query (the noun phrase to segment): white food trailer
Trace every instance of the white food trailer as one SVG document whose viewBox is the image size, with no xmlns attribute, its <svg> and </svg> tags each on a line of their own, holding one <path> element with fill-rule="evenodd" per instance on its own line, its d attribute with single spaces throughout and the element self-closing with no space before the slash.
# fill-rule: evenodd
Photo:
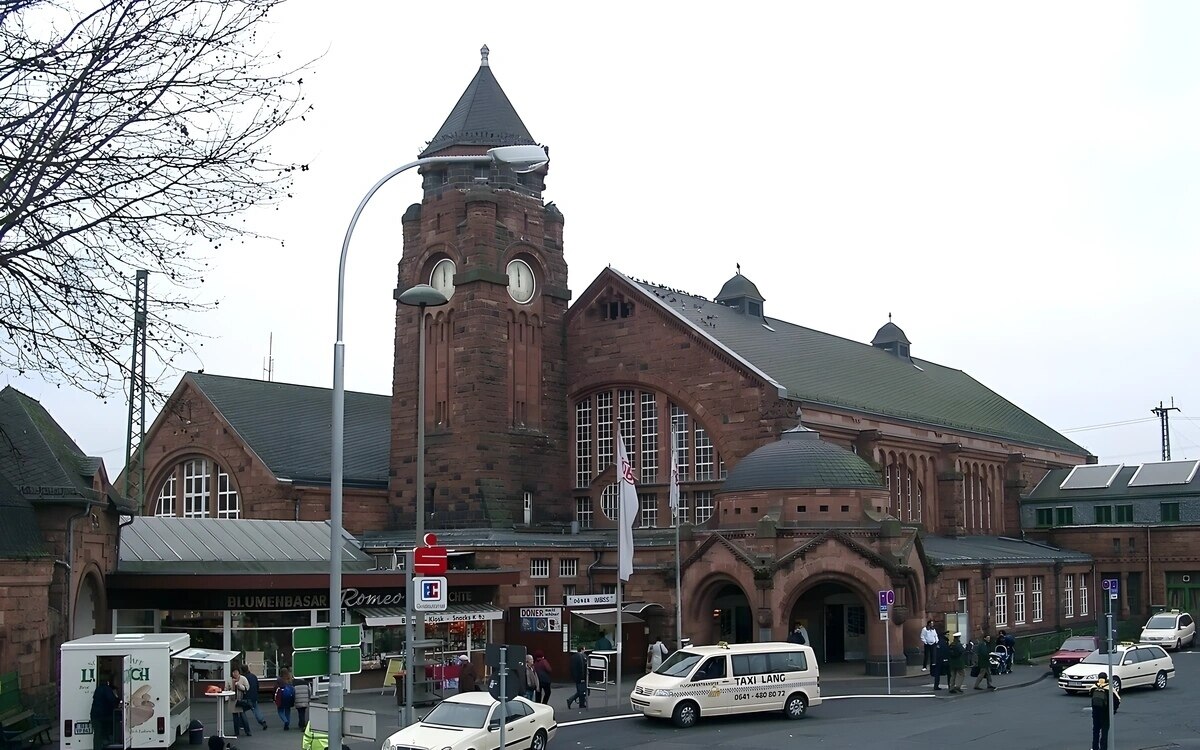
<svg viewBox="0 0 1200 750">
<path fill-rule="evenodd" d="M 91 711 L 94 696 L 101 677 L 109 678 L 120 700 L 110 743 L 128 749 L 169 747 L 186 732 L 191 721 L 190 666 L 192 662 L 227 664 L 241 652 L 190 648 L 190 636 L 185 633 L 136 633 L 132 634 L 98 634 L 62 643 L 61 649 L 60 710 L 60 746 L 62 750 L 93 750 Z"/>
</svg>

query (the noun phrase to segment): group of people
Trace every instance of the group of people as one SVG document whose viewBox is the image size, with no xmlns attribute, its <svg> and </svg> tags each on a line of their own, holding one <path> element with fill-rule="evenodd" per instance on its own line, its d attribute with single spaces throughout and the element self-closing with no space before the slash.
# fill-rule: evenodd
<svg viewBox="0 0 1200 750">
<path fill-rule="evenodd" d="M 923 651 L 922 671 L 930 671 L 934 679 L 933 690 L 942 690 L 940 683 L 943 675 L 947 676 L 947 690 L 952 693 L 962 693 L 966 670 L 970 669 L 971 676 L 976 678 L 973 688 L 977 690 L 985 689 L 980 683 L 986 683 L 986 690 L 995 690 L 992 680 L 993 673 L 1011 673 L 1012 657 L 1015 647 L 1015 638 L 1001 629 L 994 645 L 991 634 L 984 634 L 979 641 L 963 644 L 961 631 L 949 635 L 945 629 L 939 631 L 932 620 L 928 620 L 920 635 Z M 991 658 L 996 646 L 1003 646 L 1006 656 L 999 659 L 998 669 L 994 670 Z"/>
<path fill-rule="evenodd" d="M 228 689 L 235 693 L 233 714 L 234 736 L 251 736 L 251 719 L 257 722 L 263 731 L 269 727 L 259 705 L 259 679 L 244 663 L 240 669 L 233 669 Z M 296 708 L 298 727 L 303 730 L 307 723 L 307 716 L 312 694 L 311 684 L 306 680 L 295 680 L 289 670 L 284 668 L 277 679 L 274 700 L 281 726 L 286 731 L 290 729 L 292 708 Z"/>
</svg>

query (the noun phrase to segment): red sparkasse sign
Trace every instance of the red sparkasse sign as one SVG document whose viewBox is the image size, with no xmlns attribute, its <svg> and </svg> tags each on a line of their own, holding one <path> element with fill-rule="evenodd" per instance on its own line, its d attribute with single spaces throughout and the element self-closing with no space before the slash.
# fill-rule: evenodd
<svg viewBox="0 0 1200 750">
<path fill-rule="evenodd" d="M 423 540 L 426 546 L 414 547 L 414 556 L 413 571 L 415 575 L 424 576 L 441 576 L 447 571 L 447 551 L 445 547 L 438 546 L 436 537 L 432 534 L 426 534 Z"/>
</svg>

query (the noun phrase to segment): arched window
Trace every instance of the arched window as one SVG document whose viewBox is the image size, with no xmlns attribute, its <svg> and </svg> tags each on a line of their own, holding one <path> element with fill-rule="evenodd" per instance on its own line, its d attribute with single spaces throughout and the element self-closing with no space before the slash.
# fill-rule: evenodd
<svg viewBox="0 0 1200 750">
<path fill-rule="evenodd" d="M 919 476 L 908 464 L 908 459 L 903 455 L 897 456 L 889 452 L 884 470 L 884 476 L 890 499 L 890 511 L 899 521 L 917 523 L 921 522 L 924 497 L 924 488 Z"/>
<path fill-rule="evenodd" d="M 163 480 L 156 497 L 154 516 L 181 516 L 187 518 L 204 518 L 208 517 L 231 518 L 241 518 L 240 497 L 230 474 L 220 465 L 207 457 L 187 457 L 175 465 Z"/>
</svg>

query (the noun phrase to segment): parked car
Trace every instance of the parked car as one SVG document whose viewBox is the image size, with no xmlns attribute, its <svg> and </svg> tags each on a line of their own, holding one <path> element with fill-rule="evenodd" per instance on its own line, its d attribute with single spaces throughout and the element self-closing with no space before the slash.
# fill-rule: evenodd
<svg viewBox="0 0 1200 750">
<path fill-rule="evenodd" d="M 1050 661 L 1050 667 L 1055 677 L 1059 677 L 1065 669 L 1078 663 L 1090 653 L 1100 648 L 1099 638 L 1095 636 L 1071 636 L 1066 639 L 1057 651 L 1052 654 Z"/>
<path fill-rule="evenodd" d="M 1066 668 L 1059 677 L 1058 686 L 1068 693 L 1086 693 L 1092 688 L 1101 672 L 1109 673 L 1109 663 L 1110 657 L 1113 665 L 1109 676 L 1113 685 L 1118 689 L 1143 685 L 1150 685 L 1157 689 L 1165 688 L 1169 679 L 1174 677 L 1175 669 L 1172 658 L 1160 645 L 1122 643 L 1114 648 L 1111 655 L 1098 650 L 1089 654 L 1077 664 Z"/>
<path fill-rule="evenodd" d="M 1195 640 L 1196 625 L 1194 620 L 1189 613 L 1176 610 L 1169 610 L 1153 615 L 1143 628 L 1139 639 L 1140 643 L 1152 643 L 1177 650 L 1186 645 L 1191 646 Z"/>
<path fill-rule="evenodd" d="M 384 740 L 381 750 L 419 750 L 425 748 L 436 748 L 440 750 L 495 750 L 499 748 L 501 703 L 486 692 L 468 692 L 449 697 L 441 702 L 420 721 L 393 734 Z M 520 697 L 506 701 L 506 747 L 536 750 L 546 750 L 548 742 L 555 734 L 557 727 L 553 710 L 549 705 L 539 704 Z"/>
</svg>

